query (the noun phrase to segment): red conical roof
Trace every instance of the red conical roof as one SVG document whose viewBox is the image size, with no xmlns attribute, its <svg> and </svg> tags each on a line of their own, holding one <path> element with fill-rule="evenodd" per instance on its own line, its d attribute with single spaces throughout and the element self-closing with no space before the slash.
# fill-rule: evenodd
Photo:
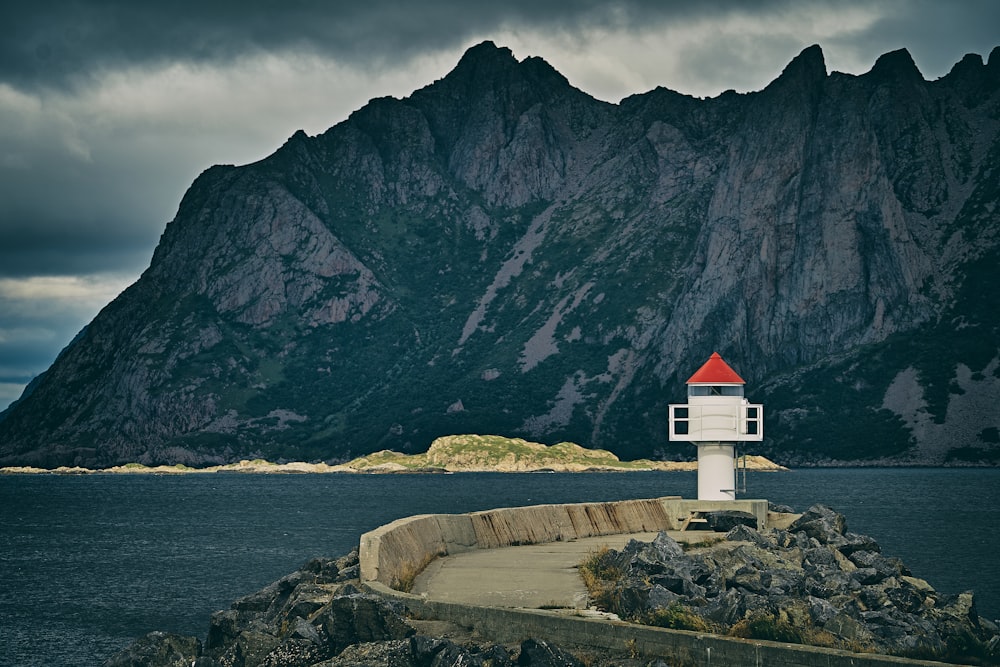
<svg viewBox="0 0 1000 667">
<path fill-rule="evenodd" d="M 717 352 L 712 354 L 708 361 L 693 375 L 688 379 L 687 384 L 745 384 L 744 380 L 724 361 Z"/>
</svg>

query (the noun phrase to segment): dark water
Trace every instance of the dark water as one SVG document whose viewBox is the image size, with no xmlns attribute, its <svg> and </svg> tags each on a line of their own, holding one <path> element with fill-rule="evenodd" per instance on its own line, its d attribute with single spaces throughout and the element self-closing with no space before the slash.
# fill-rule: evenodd
<svg viewBox="0 0 1000 667">
<path fill-rule="evenodd" d="M 138 637 L 154 629 L 205 637 L 210 613 L 292 571 L 312 556 L 340 556 L 355 546 L 361 533 L 405 515 L 436 512 L 457 513 L 497 507 L 559 502 L 599 501 L 672 495 L 696 496 L 695 473 L 613 473 L 605 474 L 475 474 L 379 476 L 339 475 L 265 476 L 228 474 L 200 476 L 0 476 L 0 665 L 96 665 Z M 886 554 L 900 556 L 913 572 L 945 593 L 974 589 L 981 615 L 1000 618 L 1000 470 L 910 470 L 826 469 L 750 474 L 748 497 L 766 498 L 801 510 L 820 501 L 846 514 L 850 530 L 875 536 Z"/>
</svg>

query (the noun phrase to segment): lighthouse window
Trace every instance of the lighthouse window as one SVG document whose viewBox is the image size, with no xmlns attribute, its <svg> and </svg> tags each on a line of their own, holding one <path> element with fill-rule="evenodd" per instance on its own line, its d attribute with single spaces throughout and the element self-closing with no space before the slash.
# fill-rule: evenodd
<svg viewBox="0 0 1000 667">
<path fill-rule="evenodd" d="M 716 396 L 739 397 L 743 396 L 743 386 L 719 385 L 703 385 L 701 386 L 689 386 L 689 396 Z"/>
<path fill-rule="evenodd" d="M 689 435 L 689 409 L 685 406 L 672 407 L 672 414 L 671 418 L 674 433 L 678 435 Z"/>
<path fill-rule="evenodd" d="M 746 434 L 755 436 L 760 434 L 760 409 L 756 406 L 749 406 L 745 408 L 745 419 L 744 421 Z"/>
</svg>

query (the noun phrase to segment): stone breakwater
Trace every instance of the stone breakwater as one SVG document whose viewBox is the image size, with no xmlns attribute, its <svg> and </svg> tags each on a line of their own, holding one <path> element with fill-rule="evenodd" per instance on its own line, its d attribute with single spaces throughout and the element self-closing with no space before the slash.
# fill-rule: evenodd
<svg viewBox="0 0 1000 667">
<path fill-rule="evenodd" d="M 396 549 L 364 548 L 338 559 L 313 559 L 293 573 L 213 614 L 205 639 L 152 632 L 106 662 L 105 667 L 273 667 L 282 666 L 323 667 L 370 666 L 415 667 L 536 665 L 542 667 L 658 667 L 707 664 L 720 665 L 768 664 L 772 667 L 927 665 L 940 663 L 790 644 L 793 638 L 745 639 L 580 616 L 574 610 L 506 609 L 436 602 L 391 589 L 378 579 L 390 576 L 386 563 L 401 562 Z M 884 603 L 881 616 L 863 616 L 877 597 L 872 580 L 886 573 L 882 588 L 889 604 L 915 605 L 915 600 L 892 592 L 891 580 L 910 576 L 896 560 L 882 558 L 873 540 L 847 532 L 844 518 L 823 508 L 812 508 L 794 522 L 784 510 L 764 515 L 723 509 L 725 519 L 739 523 L 724 534 L 705 532 L 743 564 L 715 562 L 722 570 L 713 572 L 700 552 L 685 553 L 663 532 L 651 543 L 634 542 L 620 552 L 603 553 L 622 573 L 611 597 L 595 596 L 595 602 L 620 599 L 619 614 L 628 617 L 630 609 L 671 611 L 690 592 L 689 607 L 714 596 L 709 579 L 728 590 L 760 588 L 775 593 L 775 608 L 763 594 L 726 593 L 733 604 L 717 606 L 750 620 L 758 609 L 796 608 L 804 613 L 788 615 L 788 621 L 807 618 L 802 614 L 836 609 L 835 583 L 842 580 L 848 589 L 865 590 L 853 607 L 837 612 L 847 619 L 856 611 L 866 620 L 897 619 Z M 506 537 L 492 540 L 491 546 L 524 541 L 528 529 L 538 541 L 566 539 L 573 520 L 539 531 L 533 525 L 546 516 L 577 517 L 579 533 L 595 528 L 646 529 L 653 519 L 671 524 L 698 502 L 669 498 L 651 500 L 502 509 L 482 518 L 479 529 Z M 928 615 L 915 632 L 936 632 L 948 648 L 962 648 L 950 638 L 967 641 L 963 648 L 976 650 L 980 664 L 993 664 L 997 648 L 996 627 L 975 615 L 972 595 L 942 597 L 914 578 L 911 584 L 924 590 L 919 606 L 940 611 L 943 616 Z M 763 557 L 773 536 L 802 554 L 803 571 L 812 566 L 816 577 L 802 576 L 803 593 L 796 590 L 794 573 L 774 573 L 773 560 Z M 478 548 L 475 530 L 462 529 L 455 549 Z M 409 544 L 417 551 L 435 546 L 432 538 Z M 409 524 L 435 528 L 426 517 L 414 517 Z M 442 534 L 457 535 L 453 527 L 437 522 Z M 824 630 L 853 627 L 845 620 Z M 741 501 L 756 509 L 766 501 Z M 808 601 L 808 608 L 794 607 L 798 598 Z M 836 572 L 821 552 L 828 550 Z M 386 538 L 383 529 L 368 537 Z M 371 559 L 384 567 L 371 568 Z M 389 524 L 388 533 L 401 526 Z"/>
</svg>

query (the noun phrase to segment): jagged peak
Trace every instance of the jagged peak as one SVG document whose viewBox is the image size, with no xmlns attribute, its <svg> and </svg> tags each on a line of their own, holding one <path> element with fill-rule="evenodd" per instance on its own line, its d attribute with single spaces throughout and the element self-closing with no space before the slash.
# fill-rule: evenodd
<svg viewBox="0 0 1000 667">
<path fill-rule="evenodd" d="M 873 76 L 877 78 L 914 78 L 924 80 L 922 74 L 915 63 L 908 49 L 902 48 L 881 55 L 866 76 Z"/>
<path fill-rule="evenodd" d="M 987 67 L 992 70 L 1000 69 L 1000 45 L 992 49 L 989 55 L 987 62 Z"/>
<path fill-rule="evenodd" d="M 820 46 L 815 44 L 806 48 L 797 55 L 785 68 L 779 78 L 788 77 L 804 76 L 813 79 L 818 79 L 825 78 L 827 74 L 824 55 Z"/>
<path fill-rule="evenodd" d="M 801 51 L 799 55 L 794 58 L 785 69 L 783 73 L 800 71 L 810 75 L 814 78 L 826 77 L 827 73 L 823 51 L 818 44 L 814 44 Z"/>
<path fill-rule="evenodd" d="M 531 56 L 522 61 L 521 66 L 537 79 L 552 82 L 556 82 L 566 86 L 570 85 L 568 79 L 544 59 L 536 56 Z"/>
<path fill-rule="evenodd" d="M 957 63 L 952 68 L 948 74 L 965 71 L 978 70 L 985 66 L 981 55 L 974 53 L 968 53 Z"/>
<path fill-rule="evenodd" d="M 952 67 L 948 74 L 941 78 L 942 81 L 955 81 L 974 80 L 980 77 L 986 70 L 981 54 L 969 53 L 964 56 L 961 60 Z"/>
<path fill-rule="evenodd" d="M 497 46 L 494 42 L 487 40 L 468 48 L 448 77 L 470 74 L 480 75 L 503 70 L 517 65 L 517 61 L 511 49 Z"/>
<path fill-rule="evenodd" d="M 945 85 L 962 89 L 966 105 L 975 106 L 989 97 L 991 91 L 996 90 L 1000 83 L 1000 56 L 995 48 L 989 62 L 985 65 L 981 55 L 974 53 L 966 54 L 939 82 Z"/>
<path fill-rule="evenodd" d="M 541 57 L 530 56 L 519 62 L 509 48 L 496 45 L 494 42 L 487 40 L 469 48 L 463 55 L 456 66 L 443 80 L 451 82 L 458 81 L 477 84 L 490 83 L 513 76 L 519 76 L 537 80 L 549 86 L 555 85 L 569 87 L 569 82 L 565 77 Z"/>
<path fill-rule="evenodd" d="M 826 79 L 827 73 L 823 52 L 819 45 L 812 45 L 805 49 L 789 62 L 777 79 L 766 88 L 782 87 L 789 83 L 799 86 L 809 87 Z"/>
<path fill-rule="evenodd" d="M 475 97 L 491 90 L 497 90 L 525 83 L 539 95 L 546 98 L 572 87 L 566 78 L 542 58 L 533 56 L 519 62 L 508 47 L 499 47 L 491 41 L 484 41 L 468 49 L 453 69 L 443 78 L 415 92 L 413 97 L 418 100 L 428 94 L 440 93 L 445 90 L 462 91 L 458 94 Z"/>
</svg>

